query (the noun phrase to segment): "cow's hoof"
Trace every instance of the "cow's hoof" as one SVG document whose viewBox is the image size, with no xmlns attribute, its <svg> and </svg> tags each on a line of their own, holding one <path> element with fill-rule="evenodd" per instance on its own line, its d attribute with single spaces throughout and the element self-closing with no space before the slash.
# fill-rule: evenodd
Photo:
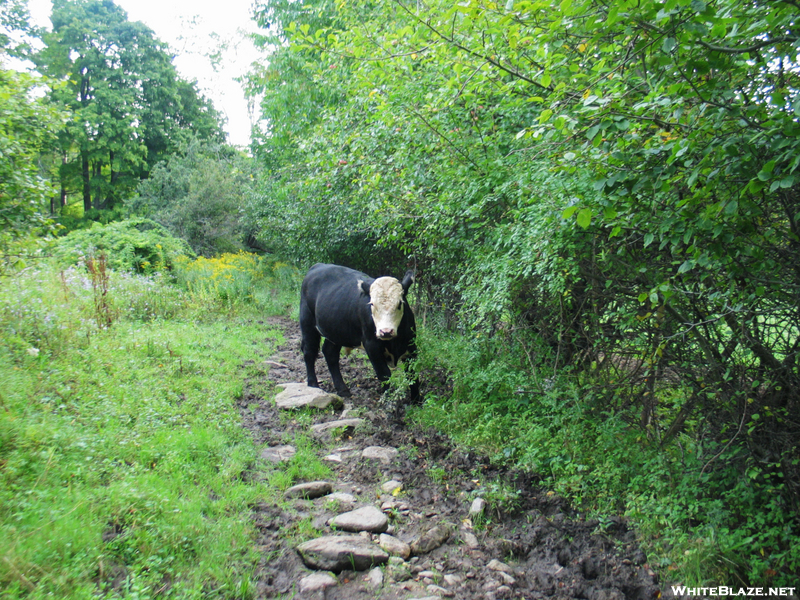
<svg viewBox="0 0 800 600">
<path fill-rule="evenodd" d="M 349 389 L 346 388 L 342 390 L 337 390 L 337 394 L 341 397 L 348 398 L 352 396 L 352 395 Z"/>
</svg>

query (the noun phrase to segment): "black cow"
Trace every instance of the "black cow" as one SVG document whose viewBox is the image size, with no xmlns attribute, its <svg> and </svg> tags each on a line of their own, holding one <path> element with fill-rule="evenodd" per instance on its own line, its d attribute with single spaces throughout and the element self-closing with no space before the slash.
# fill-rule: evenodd
<svg viewBox="0 0 800 600">
<path fill-rule="evenodd" d="M 413 282 L 413 271 L 408 271 L 401 282 L 391 277 L 372 278 L 365 274 L 345 267 L 327 264 L 316 264 L 309 270 L 302 283 L 299 318 L 302 337 L 302 350 L 307 370 L 307 384 L 312 387 L 319 387 L 315 371 L 315 363 L 320 347 L 321 336 L 325 338 L 322 348 L 337 394 L 347 397 L 351 394 L 341 375 L 339 361 L 341 349 L 363 347 L 367 354 L 380 381 L 384 383 L 390 378 L 390 366 L 395 366 L 399 359 L 416 356 L 415 319 L 405 296 Z M 419 385 L 415 379 L 410 389 L 411 401 L 419 401 Z"/>
</svg>

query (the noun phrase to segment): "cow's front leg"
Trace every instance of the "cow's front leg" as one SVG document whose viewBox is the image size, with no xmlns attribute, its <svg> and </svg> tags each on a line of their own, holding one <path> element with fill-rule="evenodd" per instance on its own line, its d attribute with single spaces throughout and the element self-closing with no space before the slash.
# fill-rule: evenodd
<svg viewBox="0 0 800 600">
<path fill-rule="evenodd" d="M 341 373 L 339 364 L 340 354 L 342 346 L 333 343 L 326 338 L 321 349 L 328 366 L 334 386 L 338 394 L 343 397 L 351 397 L 351 392 L 343 380 Z"/>
<path fill-rule="evenodd" d="M 388 381 L 391 376 L 391 370 L 385 353 L 386 349 L 383 344 L 377 343 L 365 344 L 365 349 L 372 365 L 378 378 L 381 383 L 382 392 L 384 393 L 389 389 Z"/>
<path fill-rule="evenodd" d="M 312 321 L 307 319 L 305 323 L 301 317 L 301 330 L 302 335 L 301 346 L 307 373 L 307 385 L 310 387 L 319 387 L 315 371 L 315 362 L 319 353 L 321 338 Z M 301 316 L 303 311 L 301 306 Z"/>
</svg>

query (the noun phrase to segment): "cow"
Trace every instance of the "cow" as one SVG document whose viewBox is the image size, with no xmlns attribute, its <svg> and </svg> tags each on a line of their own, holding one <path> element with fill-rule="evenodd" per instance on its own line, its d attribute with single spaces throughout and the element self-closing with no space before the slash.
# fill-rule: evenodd
<svg viewBox="0 0 800 600">
<path fill-rule="evenodd" d="M 319 387 L 315 371 L 315 363 L 320 347 L 321 337 L 325 338 L 322 349 L 336 392 L 343 397 L 350 397 L 351 393 L 340 372 L 339 359 L 342 348 L 351 349 L 363 347 L 385 392 L 391 374 L 390 367 L 394 367 L 400 359 L 416 357 L 416 330 L 415 319 L 407 300 L 407 293 L 414 280 L 413 271 L 408 271 L 400 282 L 392 277 L 373 278 L 363 273 L 346 267 L 330 264 L 316 264 L 309 269 L 302 283 L 299 316 L 302 339 L 301 346 L 307 373 L 307 386 Z M 419 402 L 419 385 L 415 378 L 410 388 L 411 402 Z"/>
</svg>

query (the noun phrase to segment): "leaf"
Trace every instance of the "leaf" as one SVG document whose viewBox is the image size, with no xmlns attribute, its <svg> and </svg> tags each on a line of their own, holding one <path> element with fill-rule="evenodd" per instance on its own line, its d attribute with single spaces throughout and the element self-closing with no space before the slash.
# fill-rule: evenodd
<svg viewBox="0 0 800 600">
<path fill-rule="evenodd" d="M 577 223 L 581 228 L 586 229 L 588 228 L 591 222 L 592 215 L 592 211 L 588 208 L 584 208 L 579 211 L 577 217 Z"/>
<path fill-rule="evenodd" d="M 668 37 L 663 40 L 662 47 L 662 52 L 669 53 L 677 47 L 677 43 L 676 38 Z"/>
<path fill-rule="evenodd" d="M 551 81 L 552 83 L 552 78 L 550 74 L 546 72 L 541 76 L 540 80 L 540 84 L 544 87 L 546 88 L 550 87 Z"/>
<path fill-rule="evenodd" d="M 646 247 L 650 245 L 653 242 L 654 238 L 654 234 L 652 233 L 646 233 L 644 237 L 644 246 Z"/>
<path fill-rule="evenodd" d="M 562 218 L 564 219 L 568 219 L 577 211 L 579 207 L 576 205 L 575 206 L 571 206 L 566 209 L 562 212 Z"/>
</svg>

